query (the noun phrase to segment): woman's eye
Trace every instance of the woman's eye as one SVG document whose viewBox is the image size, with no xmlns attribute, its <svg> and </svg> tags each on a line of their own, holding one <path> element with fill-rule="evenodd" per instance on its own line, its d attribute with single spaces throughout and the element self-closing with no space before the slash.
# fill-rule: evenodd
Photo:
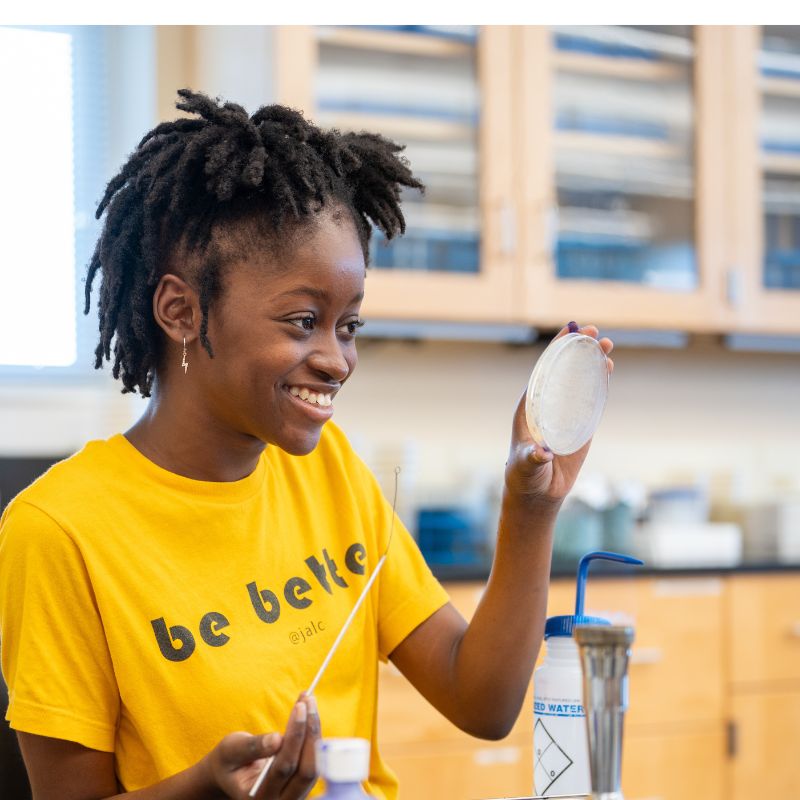
<svg viewBox="0 0 800 800">
<path fill-rule="evenodd" d="M 355 336 L 359 328 L 363 327 L 365 321 L 361 320 L 353 320 L 343 325 L 349 335 Z"/>
<path fill-rule="evenodd" d="M 314 316 L 309 315 L 303 317 L 291 319 L 288 321 L 296 326 L 301 328 L 304 330 L 309 331 L 313 330 L 316 321 Z"/>
</svg>

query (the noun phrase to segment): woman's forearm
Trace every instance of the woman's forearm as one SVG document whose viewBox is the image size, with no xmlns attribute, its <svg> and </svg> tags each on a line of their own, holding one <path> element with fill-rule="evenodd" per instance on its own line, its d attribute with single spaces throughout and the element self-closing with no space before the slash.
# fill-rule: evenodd
<svg viewBox="0 0 800 800">
<path fill-rule="evenodd" d="M 137 790 L 114 795 L 103 800 L 222 800 L 225 796 L 217 786 L 213 779 L 207 756 L 199 762 L 186 769 L 150 786 Z"/>
<path fill-rule="evenodd" d="M 454 650 L 452 671 L 454 691 L 461 700 L 458 704 L 460 718 L 456 724 L 475 735 L 488 738 L 502 738 L 512 727 L 519 713 L 541 644 L 546 613 L 553 531 L 559 504 L 529 507 L 505 495 L 500 520 L 495 558 L 486 589 L 469 626 Z"/>
</svg>

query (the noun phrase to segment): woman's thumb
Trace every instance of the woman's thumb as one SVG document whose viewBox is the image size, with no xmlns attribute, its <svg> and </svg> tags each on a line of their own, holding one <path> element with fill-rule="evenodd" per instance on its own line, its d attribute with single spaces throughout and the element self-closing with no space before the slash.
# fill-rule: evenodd
<svg viewBox="0 0 800 800">
<path fill-rule="evenodd" d="M 282 738 L 280 734 L 274 733 L 263 735 L 253 735 L 242 732 L 227 735 L 223 741 L 222 754 L 224 761 L 233 768 L 264 758 L 274 755 L 279 750 Z"/>
</svg>

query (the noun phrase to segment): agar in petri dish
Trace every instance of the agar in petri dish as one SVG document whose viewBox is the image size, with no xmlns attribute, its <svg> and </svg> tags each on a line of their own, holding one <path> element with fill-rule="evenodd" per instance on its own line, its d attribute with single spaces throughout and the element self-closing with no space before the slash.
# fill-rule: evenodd
<svg viewBox="0 0 800 800">
<path fill-rule="evenodd" d="M 602 415 L 608 394 L 608 369 L 606 355 L 595 338 L 579 333 L 569 333 L 552 341 L 541 355 L 532 372 L 526 398 L 526 419 L 532 438 L 539 444 L 547 447 L 557 455 L 568 455 L 577 451 L 593 436 Z"/>
</svg>

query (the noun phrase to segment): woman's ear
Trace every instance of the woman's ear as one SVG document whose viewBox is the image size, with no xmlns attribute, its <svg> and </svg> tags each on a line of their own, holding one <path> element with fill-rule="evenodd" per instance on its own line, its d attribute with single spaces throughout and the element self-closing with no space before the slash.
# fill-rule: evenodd
<svg viewBox="0 0 800 800">
<path fill-rule="evenodd" d="M 161 277 L 153 295 L 153 312 L 156 322 L 169 338 L 181 344 L 183 340 L 192 341 L 198 336 L 202 317 L 198 294 L 185 280 L 174 274 L 168 273 Z"/>
</svg>

